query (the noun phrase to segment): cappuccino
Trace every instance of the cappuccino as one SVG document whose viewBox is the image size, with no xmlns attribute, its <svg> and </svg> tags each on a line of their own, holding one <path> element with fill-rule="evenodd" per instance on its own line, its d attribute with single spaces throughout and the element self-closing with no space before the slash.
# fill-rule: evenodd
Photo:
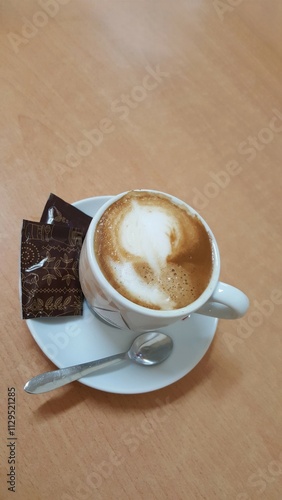
<svg viewBox="0 0 282 500">
<path fill-rule="evenodd" d="M 94 238 L 94 249 L 97 261 L 102 272 L 110 284 L 122 295 L 131 301 L 141 306 L 153 309 L 168 310 L 182 308 L 193 302 L 204 292 L 211 278 L 213 263 L 213 257 L 211 241 L 208 233 L 203 224 L 197 216 L 189 212 L 185 205 L 179 205 L 170 200 L 167 196 L 149 191 L 130 191 L 108 207 L 100 219 L 97 225 Z"/>
</svg>

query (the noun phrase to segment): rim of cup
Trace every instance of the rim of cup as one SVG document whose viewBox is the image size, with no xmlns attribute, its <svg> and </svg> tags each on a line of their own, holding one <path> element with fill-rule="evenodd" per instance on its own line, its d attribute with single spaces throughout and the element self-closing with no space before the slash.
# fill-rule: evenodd
<svg viewBox="0 0 282 500">
<path fill-rule="evenodd" d="M 98 282 L 102 289 L 109 289 L 112 300 L 127 309 L 144 314 L 151 317 L 180 317 L 195 312 L 203 305 L 204 305 L 211 296 L 218 282 L 220 273 L 220 256 L 218 246 L 214 235 L 207 223 L 197 211 L 187 203 L 171 194 L 156 190 L 148 189 L 132 189 L 111 197 L 95 214 L 89 226 L 85 240 L 87 254 L 90 267 Z M 107 208 L 131 191 L 143 191 L 162 195 L 177 205 L 184 206 L 189 213 L 198 217 L 203 224 L 210 238 L 212 249 L 212 253 L 213 267 L 211 277 L 208 285 L 201 295 L 194 301 L 187 305 L 181 308 L 166 310 L 161 309 L 159 310 L 149 308 L 135 303 L 125 297 L 116 290 L 105 277 L 95 257 L 94 246 L 94 239 L 96 227 L 100 219 Z"/>
</svg>

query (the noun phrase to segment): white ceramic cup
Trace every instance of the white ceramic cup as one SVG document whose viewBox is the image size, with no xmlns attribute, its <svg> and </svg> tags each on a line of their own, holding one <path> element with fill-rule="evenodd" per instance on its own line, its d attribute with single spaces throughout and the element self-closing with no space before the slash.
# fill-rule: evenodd
<svg viewBox="0 0 282 500">
<path fill-rule="evenodd" d="M 82 247 L 79 268 L 79 274 L 82 290 L 89 306 L 100 318 L 115 327 L 140 332 L 156 330 L 188 317 L 192 313 L 196 313 L 224 319 L 235 319 L 243 316 L 248 309 L 249 301 L 246 295 L 237 288 L 219 281 L 220 267 L 220 257 L 218 247 L 214 235 L 205 221 L 195 210 L 182 201 L 168 194 L 151 190 L 143 190 L 161 194 L 180 206 L 184 206 L 191 213 L 197 215 L 204 225 L 211 239 L 214 259 L 212 274 L 208 285 L 199 298 L 185 307 L 172 310 L 156 310 L 138 305 L 121 295 L 107 280 L 98 265 L 94 250 L 94 238 L 96 226 L 106 209 L 127 193 L 122 193 L 113 197 L 98 210 L 91 222 Z"/>
</svg>

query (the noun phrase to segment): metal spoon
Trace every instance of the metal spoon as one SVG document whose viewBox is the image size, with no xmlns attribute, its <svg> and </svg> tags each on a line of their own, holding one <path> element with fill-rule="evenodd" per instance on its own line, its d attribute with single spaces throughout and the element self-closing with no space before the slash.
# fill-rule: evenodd
<svg viewBox="0 0 282 500">
<path fill-rule="evenodd" d="M 173 345 L 172 339 L 163 333 L 153 332 L 147 332 L 136 337 L 131 346 L 127 352 L 117 354 L 104 358 L 44 373 L 36 376 L 27 382 L 24 387 L 25 391 L 32 394 L 37 394 L 47 392 L 79 379 L 97 370 L 114 364 L 122 360 L 128 359 L 142 365 L 155 365 L 160 363 L 166 359 L 171 353 Z"/>
</svg>

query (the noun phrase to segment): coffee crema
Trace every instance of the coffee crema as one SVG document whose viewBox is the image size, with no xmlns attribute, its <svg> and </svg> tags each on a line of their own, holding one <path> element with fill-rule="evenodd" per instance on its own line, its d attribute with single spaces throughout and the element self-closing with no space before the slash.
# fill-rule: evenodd
<svg viewBox="0 0 282 500">
<path fill-rule="evenodd" d="M 209 235 L 203 224 L 197 216 L 189 212 L 185 205 L 178 205 L 164 195 L 148 191 L 138 191 L 131 191 L 119 199 L 107 208 L 97 224 L 94 239 L 94 249 L 98 264 L 102 272 L 111 285 L 122 295 L 136 304 L 153 309 L 168 310 L 182 308 L 195 301 L 205 290 L 210 280 L 213 263 L 212 247 Z"/>
</svg>

